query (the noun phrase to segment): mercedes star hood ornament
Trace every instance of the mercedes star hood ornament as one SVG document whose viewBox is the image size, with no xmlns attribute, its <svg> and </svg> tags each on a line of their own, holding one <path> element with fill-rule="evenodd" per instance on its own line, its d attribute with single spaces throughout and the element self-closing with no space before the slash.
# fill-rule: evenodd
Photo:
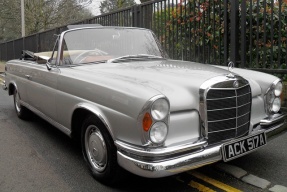
<svg viewBox="0 0 287 192">
<path fill-rule="evenodd" d="M 234 64 L 231 60 L 228 64 L 228 68 L 229 74 L 226 76 L 229 78 L 234 78 L 235 77 L 233 73 L 234 65 Z"/>
</svg>

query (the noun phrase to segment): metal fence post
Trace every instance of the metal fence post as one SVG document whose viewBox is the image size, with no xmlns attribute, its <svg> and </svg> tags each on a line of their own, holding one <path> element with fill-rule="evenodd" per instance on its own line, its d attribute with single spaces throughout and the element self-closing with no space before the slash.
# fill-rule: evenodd
<svg viewBox="0 0 287 192">
<path fill-rule="evenodd" d="M 27 49 L 25 47 L 25 37 L 23 37 L 23 50 Z"/>
<path fill-rule="evenodd" d="M 40 42 L 39 38 L 39 34 L 38 32 L 35 36 L 36 38 L 36 42 L 35 40 L 36 44 L 36 52 L 39 52 L 39 42 Z"/>
<path fill-rule="evenodd" d="M 230 50 L 230 59 L 237 67 L 239 62 L 238 60 L 239 52 L 238 46 L 239 44 L 239 6 L 239 0 L 230 0 L 231 6 L 231 16 L 230 20 L 231 24 L 231 33 Z"/>
<path fill-rule="evenodd" d="M 225 8 L 224 11 L 224 47 L 223 45 L 224 49 L 224 64 L 222 65 L 226 65 L 228 64 L 229 56 L 229 41 L 228 41 L 229 39 L 228 34 L 229 28 L 229 24 L 228 20 L 229 16 L 228 10 Z M 224 7 L 227 7 L 228 7 L 228 0 L 224 0 Z"/>
<path fill-rule="evenodd" d="M 243 68 L 244 68 L 246 63 L 246 2 L 245 0 L 241 2 L 241 42 L 240 40 L 241 45 L 240 48 L 241 46 L 241 50 L 240 67 Z"/>
<path fill-rule="evenodd" d="M 15 40 L 13 40 L 13 58 L 12 59 L 16 58 L 15 53 L 16 52 L 15 49 Z"/>
<path fill-rule="evenodd" d="M 132 22 L 133 20 L 132 25 L 134 27 L 140 27 L 140 6 L 136 5 L 132 8 Z"/>
<path fill-rule="evenodd" d="M 9 60 L 8 59 L 8 46 L 7 45 L 8 43 L 6 41 L 5 45 L 6 51 L 6 56 L 5 61 Z"/>
</svg>

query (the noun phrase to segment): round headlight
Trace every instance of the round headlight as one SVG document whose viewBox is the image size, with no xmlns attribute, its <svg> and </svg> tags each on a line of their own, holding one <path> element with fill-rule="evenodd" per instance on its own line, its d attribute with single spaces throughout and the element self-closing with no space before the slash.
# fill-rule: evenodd
<svg viewBox="0 0 287 192">
<path fill-rule="evenodd" d="M 152 142 L 158 144 L 164 142 L 165 138 L 166 140 L 168 129 L 165 123 L 161 122 L 158 122 L 156 123 L 151 127 L 150 132 L 150 138 Z"/>
<path fill-rule="evenodd" d="M 273 91 L 269 91 L 266 96 L 267 98 L 267 102 L 268 104 L 272 104 L 275 98 L 274 92 Z"/>
<path fill-rule="evenodd" d="M 281 105 L 281 101 L 280 98 L 275 98 L 272 104 L 271 109 L 273 112 L 277 113 L 280 109 Z"/>
<path fill-rule="evenodd" d="M 163 99 L 160 99 L 156 100 L 153 104 L 151 108 L 151 112 L 152 116 L 155 120 L 162 120 L 168 115 L 169 111 L 169 105 L 167 101 L 168 100 Z"/>
<path fill-rule="evenodd" d="M 276 97 L 277 95 L 277 97 L 281 95 L 282 91 L 282 84 L 283 83 L 279 82 L 275 85 L 274 93 Z"/>
</svg>

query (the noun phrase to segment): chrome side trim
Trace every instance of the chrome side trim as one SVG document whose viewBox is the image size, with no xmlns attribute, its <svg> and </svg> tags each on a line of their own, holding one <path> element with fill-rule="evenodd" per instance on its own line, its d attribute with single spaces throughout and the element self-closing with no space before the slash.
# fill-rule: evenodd
<svg viewBox="0 0 287 192">
<path fill-rule="evenodd" d="M 202 142 L 184 144 L 176 146 L 171 147 L 153 148 L 144 148 L 135 146 L 125 143 L 121 141 L 115 141 L 115 145 L 117 146 L 118 150 L 122 152 L 123 153 L 129 153 L 140 156 L 155 157 L 162 156 L 166 156 L 175 154 L 189 151 L 197 149 L 200 149 L 207 146 L 207 142 L 205 141 L 200 141 Z"/>
<path fill-rule="evenodd" d="M 22 105 L 34 112 L 34 113 L 42 118 L 51 124 L 56 127 L 61 131 L 70 137 L 71 137 L 71 130 L 60 124 L 49 117 L 35 108 L 25 102 L 21 101 L 20 100 L 21 105 Z"/>
</svg>

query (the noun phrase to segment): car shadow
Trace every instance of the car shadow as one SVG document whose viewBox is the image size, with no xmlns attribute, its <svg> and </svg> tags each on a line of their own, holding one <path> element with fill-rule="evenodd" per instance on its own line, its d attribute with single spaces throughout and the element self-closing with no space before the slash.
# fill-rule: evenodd
<svg viewBox="0 0 287 192">
<path fill-rule="evenodd" d="M 26 132 L 28 136 L 31 140 L 38 153 L 52 166 L 55 172 L 59 175 L 74 189 L 78 189 L 81 191 L 89 191 L 93 189 L 101 187 L 105 191 L 192 191 L 192 189 L 187 185 L 176 180 L 174 176 L 162 178 L 154 178 L 156 179 L 145 178 L 135 175 L 123 170 L 118 182 L 112 186 L 106 186 L 100 183 L 93 178 L 90 171 L 86 165 L 85 161 L 82 155 L 81 147 L 79 141 L 75 141 L 47 122 L 39 117 L 35 115 L 27 123 L 31 124 Z"/>
</svg>

